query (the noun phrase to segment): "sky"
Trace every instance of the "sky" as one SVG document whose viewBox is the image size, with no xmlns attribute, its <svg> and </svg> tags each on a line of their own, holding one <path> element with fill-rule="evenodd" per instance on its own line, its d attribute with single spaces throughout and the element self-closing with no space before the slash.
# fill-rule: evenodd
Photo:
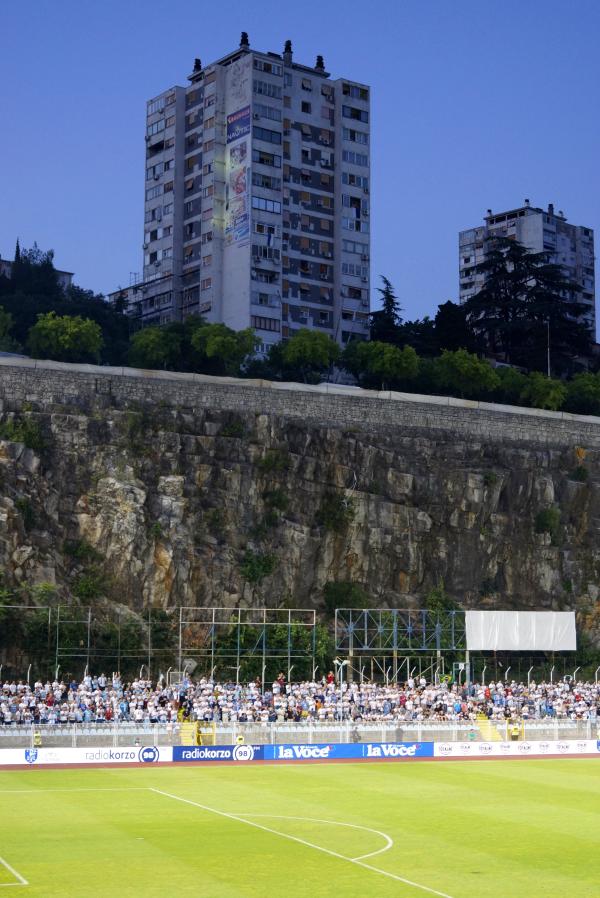
<svg viewBox="0 0 600 898">
<path fill-rule="evenodd" d="M 12 259 L 17 235 L 22 245 L 54 249 L 56 267 L 75 272 L 77 284 L 103 294 L 125 285 L 142 268 L 145 101 L 174 84 L 184 85 L 197 55 L 206 64 L 237 48 L 241 30 L 248 31 L 252 48 L 281 52 L 286 39 L 292 39 L 295 61 L 312 65 L 320 52 L 332 77 L 348 77 L 371 85 L 371 218 L 373 307 L 380 275 L 386 275 L 395 286 L 407 319 L 434 315 L 438 304 L 458 296 L 458 231 L 481 223 L 487 209 L 502 211 L 520 205 L 525 198 L 542 208 L 551 202 L 574 223 L 594 228 L 600 240 L 599 166 L 600 162 L 600 2 L 593 0 L 385 0 L 315 0 L 211 3 L 198 0 L 102 0 L 0 0 L 0 83 L 2 90 L 0 126 L 0 256 Z"/>
</svg>

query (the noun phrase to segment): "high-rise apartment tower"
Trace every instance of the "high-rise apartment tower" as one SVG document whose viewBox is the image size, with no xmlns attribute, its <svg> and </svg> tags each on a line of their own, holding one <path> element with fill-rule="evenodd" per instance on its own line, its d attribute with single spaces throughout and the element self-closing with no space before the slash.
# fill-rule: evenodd
<svg viewBox="0 0 600 898">
<path fill-rule="evenodd" d="M 565 278 L 578 286 L 576 300 L 585 307 L 583 321 L 595 335 L 595 285 L 594 234 L 592 229 L 568 223 L 562 211 L 555 213 L 552 203 L 545 210 L 531 206 L 529 200 L 525 200 L 524 205 L 506 212 L 494 213 L 488 209 L 483 225 L 459 232 L 459 299 L 462 304 L 481 289 L 484 283 L 484 275 L 476 271 L 476 266 L 484 261 L 486 240 L 495 236 L 511 238 L 521 243 L 533 252 L 547 252 L 549 261 L 561 267 Z"/>
<path fill-rule="evenodd" d="M 129 309 L 144 324 L 181 320 L 192 314 L 239 329 L 253 326 L 264 349 L 302 327 L 320 329 L 341 343 L 367 336 L 369 305 L 370 207 L 370 94 L 369 87 L 346 78 L 331 80 L 319 55 L 313 68 L 294 62 L 290 40 L 281 54 L 254 51 L 244 32 L 238 50 L 205 67 L 197 58 L 187 87 L 172 87 L 147 103 L 146 135 L 143 279 L 126 291 Z"/>
</svg>

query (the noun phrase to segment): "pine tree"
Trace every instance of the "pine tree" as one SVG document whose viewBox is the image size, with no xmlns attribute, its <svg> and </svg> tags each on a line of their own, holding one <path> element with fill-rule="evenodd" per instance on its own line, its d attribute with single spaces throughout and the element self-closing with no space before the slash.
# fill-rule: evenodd
<svg viewBox="0 0 600 898">
<path fill-rule="evenodd" d="M 381 310 L 371 313 L 370 336 L 371 340 L 393 343 L 398 342 L 399 336 L 398 329 L 402 322 L 401 312 L 402 310 L 391 283 L 385 276 L 381 276 L 383 287 L 378 289 L 382 299 L 382 305 Z"/>
</svg>

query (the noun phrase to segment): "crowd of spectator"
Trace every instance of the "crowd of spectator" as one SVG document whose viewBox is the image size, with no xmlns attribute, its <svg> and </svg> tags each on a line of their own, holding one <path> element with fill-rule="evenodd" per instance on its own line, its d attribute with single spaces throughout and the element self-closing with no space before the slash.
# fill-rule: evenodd
<svg viewBox="0 0 600 898">
<path fill-rule="evenodd" d="M 242 684 L 185 678 L 178 684 L 155 683 L 141 677 L 125 683 L 119 674 L 87 676 L 81 681 L 36 681 L 33 686 L 21 681 L 0 683 L 0 725 L 37 725 L 100 724 L 114 722 L 173 725 L 184 720 L 226 723 L 277 724 L 287 722 L 306 722 L 325 723 L 346 720 L 361 723 L 386 722 L 392 724 L 429 721 L 471 722 L 483 713 L 492 721 L 515 719 L 530 720 L 548 718 L 597 721 L 600 704 L 600 685 L 588 682 L 571 682 L 567 679 L 553 683 L 492 682 L 488 684 L 433 684 L 418 678 L 391 685 L 352 681 L 339 684 L 331 671 L 323 680 L 287 683 L 283 672 L 263 689 L 260 680 Z"/>
</svg>

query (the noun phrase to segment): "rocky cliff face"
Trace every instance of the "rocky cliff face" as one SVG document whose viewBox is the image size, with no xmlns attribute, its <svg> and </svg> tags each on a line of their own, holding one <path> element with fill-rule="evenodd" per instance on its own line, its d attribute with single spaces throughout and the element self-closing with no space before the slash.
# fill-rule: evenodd
<svg viewBox="0 0 600 898">
<path fill-rule="evenodd" d="M 350 429 L 250 410 L 242 411 L 148 403 L 134 407 L 102 397 L 79 408 L 55 404 L 5 402 L 0 425 L 0 563 L 6 587 L 53 582 L 65 598 L 74 593 L 84 602 L 104 595 L 139 609 L 146 606 L 259 604 L 322 607 L 324 584 L 338 580 L 359 582 L 377 606 L 417 607 L 441 580 L 450 596 L 464 607 L 577 608 L 589 632 L 599 641 L 598 588 L 600 581 L 600 450 L 572 445 L 540 446 L 507 440 L 469 440 L 440 429 L 393 426 L 372 430 L 367 421 Z M 31 449 L 23 445 L 23 421 L 27 426 Z"/>
</svg>

